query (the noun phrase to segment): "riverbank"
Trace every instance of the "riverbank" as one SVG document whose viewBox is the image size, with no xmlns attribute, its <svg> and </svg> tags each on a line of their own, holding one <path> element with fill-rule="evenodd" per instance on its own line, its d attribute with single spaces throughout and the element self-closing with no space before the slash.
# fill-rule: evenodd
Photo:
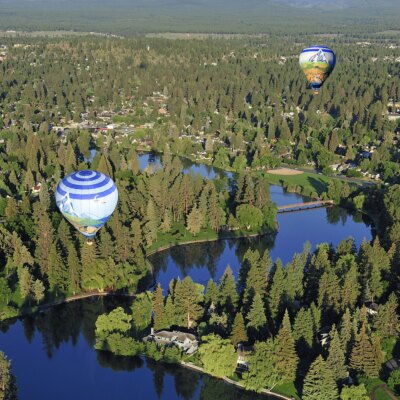
<svg viewBox="0 0 400 400">
<path fill-rule="evenodd" d="M 236 235 L 231 233 L 236 231 L 224 231 L 227 232 L 231 232 L 224 234 L 223 230 L 221 233 L 215 233 L 215 236 L 203 238 L 199 235 L 198 238 L 192 236 L 190 239 L 177 242 L 171 242 L 166 244 L 159 247 L 154 248 L 150 247 L 150 251 L 146 252 L 146 257 L 148 257 L 163 251 L 170 249 L 174 247 L 185 245 L 202 243 L 233 239 L 239 239 L 256 237 L 260 237 L 268 235 L 273 235 L 278 228 L 278 224 L 276 222 L 276 230 L 267 230 L 259 232 L 252 232 L 246 233 L 246 231 L 238 230 Z"/>
<path fill-rule="evenodd" d="M 11 315 L 6 315 L 4 318 L 2 313 L 0 313 L 0 321 L 6 321 L 10 319 L 17 318 L 21 318 L 33 315 L 39 313 L 44 312 L 49 309 L 53 307 L 72 302 L 80 300 L 87 299 L 94 297 L 104 297 L 108 296 L 123 297 L 134 298 L 136 294 L 121 293 L 113 291 L 91 291 L 73 295 L 68 297 L 58 299 L 45 303 L 33 306 L 26 307 L 15 309 L 16 313 Z"/>
<path fill-rule="evenodd" d="M 239 381 L 237 381 L 226 376 L 222 377 L 218 377 L 207 372 L 201 367 L 197 365 L 190 361 L 168 362 L 165 360 L 161 359 L 157 361 L 145 353 L 141 353 L 140 356 L 157 362 L 161 361 L 167 364 L 177 365 L 178 366 L 189 369 L 201 374 L 211 376 L 212 378 L 222 380 L 228 384 L 236 387 L 246 392 L 253 392 L 250 390 L 246 389 L 244 385 Z M 291 393 L 287 395 L 280 393 L 275 392 L 265 388 L 256 394 L 274 397 L 279 399 L 286 400 L 300 400 L 300 397 L 295 393 Z"/>
<path fill-rule="evenodd" d="M 187 362 L 181 361 L 180 364 L 182 366 L 196 371 L 203 374 L 207 374 L 213 377 L 213 378 L 217 378 L 218 377 L 212 375 L 205 372 L 204 369 L 190 362 Z M 263 389 L 260 393 L 261 394 L 275 397 L 280 399 L 287 400 L 293 400 L 293 397 L 288 397 L 284 395 L 277 393 L 267 389 Z M 244 385 L 228 377 L 225 376 L 217 379 L 221 379 L 224 381 L 229 384 L 237 387 L 241 389 L 242 390 L 248 391 L 244 386 Z"/>
</svg>

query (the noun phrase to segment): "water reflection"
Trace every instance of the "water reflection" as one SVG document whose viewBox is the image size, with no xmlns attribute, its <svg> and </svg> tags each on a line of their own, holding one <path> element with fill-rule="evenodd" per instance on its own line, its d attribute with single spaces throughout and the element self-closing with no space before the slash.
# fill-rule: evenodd
<svg viewBox="0 0 400 400">
<path fill-rule="evenodd" d="M 1 324 L 0 347 L 12 359 L 14 372 L 17 378 L 20 400 L 40 400 L 47 399 L 68 400 L 72 398 L 106 400 L 113 398 L 155 399 L 172 400 L 178 399 L 193 400 L 203 399 L 212 400 L 260 400 L 266 398 L 241 391 L 227 385 L 222 381 L 211 378 L 185 368 L 138 357 L 121 357 L 103 352 L 96 352 L 93 347 L 95 322 L 99 314 L 106 312 L 118 305 L 128 308 L 129 304 L 126 299 L 104 298 L 97 298 L 93 300 L 85 300 L 55 307 L 43 314 Z"/>
<path fill-rule="evenodd" d="M 226 240 L 178 246 L 153 255 L 149 258 L 154 267 L 157 281 L 166 289 L 170 280 L 178 277 L 182 279 L 189 275 L 196 282 L 206 284 L 209 279 L 219 280 L 225 269 L 229 264 L 237 278 L 241 260 L 248 248 L 257 249 L 262 255 L 267 248 L 274 260 L 279 257 L 285 263 L 291 260 L 294 254 L 302 252 L 305 241 L 309 241 L 313 250 L 320 243 L 326 242 L 336 246 L 342 240 L 352 236 L 357 247 L 365 239 L 369 241 L 372 237 L 369 220 L 364 219 L 362 214 L 350 214 L 345 210 L 337 207 L 315 209 L 299 212 L 279 214 L 277 218 L 279 229 L 276 235 L 268 235 L 250 238 Z"/>
<path fill-rule="evenodd" d="M 201 164 L 197 164 L 186 158 L 179 158 L 182 164 L 183 168 L 183 173 L 189 173 L 190 171 L 195 174 L 199 174 L 203 177 L 210 179 L 214 179 L 217 178 L 229 180 L 229 179 L 233 179 L 233 173 L 222 170 L 209 165 Z M 138 155 L 139 165 L 141 170 L 149 169 L 152 171 L 162 166 L 162 155 L 154 152 L 147 153 L 142 153 Z"/>
</svg>

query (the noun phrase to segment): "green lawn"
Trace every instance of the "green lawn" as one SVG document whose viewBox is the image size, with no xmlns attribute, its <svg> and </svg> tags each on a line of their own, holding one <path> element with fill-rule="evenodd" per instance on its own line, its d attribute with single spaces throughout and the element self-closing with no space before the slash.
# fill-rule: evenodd
<svg viewBox="0 0 400 400">
<path fill-rule="evenodd" d="M 300 396 L 298 395 L 297 390 L 293 382 L 287 382 L 275 387 L 274 387 L 272 391 L 278 394 L 281 394 L 290 398 L 290 397 L 294 397 L 296 400 L 300 400 Z"/>
<path fill-rule="evenodd" d="M 252 234 L 260 234 L 264 232 L 249 230 L 222 231 L 217 233 L 210 229 L 203 229 L 194 237 L 185 227 L 184 223 L 174 223 L 170 233 L 158 233 L 156 242 L 151 245 L 147 250 L 148 254 L 156 250 L 167 246 L 171 246 L 186 243 L 220 239 L 227 238 L 248 236 Z"/>
<path fill-rule="evenodd" d="M 305 191 L 317 193 L 319 195 L 327 190 L 327 184 L 333 179 L 323 175 L 303 172 L 305 173 L 299 175 L 285 176 L 277 175 L 266 173 L 267 178 L 269 182 L 273 184 L 282 185 L 301 186 Z"/>
<path fill-rule="evenodd" d="M 375 400 L 391 400 L 392 398 L 381 388 L 380 388 L 376 390 L 374 394 L 375 394 Z"/>
<path fill-rule="evenodd" d="M 339 180 L 344 183 L 345 182 L 351 185 L 357 185 L 357 183 L 335 177 L 332 177 L 315 173 L 303 172 L 302 174 L 289 176 L 277 175 L 265 173 L 269 183 L 279 185 L 285 186 L 289 185 L 293 188 L 297 186 L 302 188 L 301 193 L 309 195 L 311 193 L 315 194 L 320 195 L 327 190 L 328 183 L 335 180 Z M 300 192 L 297 189 L 296 192 Z"/>
<path fill-rule="evenodd" d="M 386 392 L 386 391 L 381 388 L 376 389 L 374 393 L 374 389 L 379 386 L 383 384 L 385 384 L 385 382 L 378 378 L 374 378 L 376 379 L 370 379 L 367 381 L 365 383 L 367 390 L 368 393 L 371 398 L 371 399 L 382 400 L 391 400 L 391 398 Z M 373 392 L 375 397 L 372 397 Z"/>
</svg>

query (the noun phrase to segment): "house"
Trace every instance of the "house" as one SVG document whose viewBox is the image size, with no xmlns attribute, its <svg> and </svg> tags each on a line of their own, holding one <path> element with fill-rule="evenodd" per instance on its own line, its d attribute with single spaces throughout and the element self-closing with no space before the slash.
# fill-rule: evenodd
<svg viewBox="0 0 400 400">
<path fill-rule="evenodd" d="M 36 184 L 38 185 L 34 185 L 31 189 L 32 194 L 39 194 L 41 187 L 41 183 Z"/>
<path fill-rule="evenodd" d="M 385 367 L 389 370 L 389 372 L 400 369 L 400 359 L 395 359 L 393 358 L 385 363 Z"/>
<path fill-rule="evenodd" d="M 327 326 L 324 327 L 323 326 L 318 334 L 318 339 L 321 345 L 321 346 L 325 347 L 329 346 L 330 342 L 330 337 L 329 332 L 330 334 L 331 327 Z"/>
<path fill-rule="evenodd" d="M 329 333 L 324 333 L 320 334 L 320 342 L 323 347 L 325 347 L 329 345 L 330 341 Z"/>
<path fill-rule="evenodd" d="M 379 305 L 375 303 L 370 303 L 366 305 L 368 314 L 370 315 L 374 315 L 378 313 Z"/>
<path fill-rule="evenodd" d="M 178 347 L 182 350 L 187 354 L 193 354 L 198 348 L 198 341 L 195 335 L 188 333 L 177 331 L 170 331 L 164 330 L 156 332 L 152 329 L 150 335 L 146 336 L 143 340 L 145 342 L 149 341 L 153 341 L 160 345 L 169 346 L 174 345 Z"/>
<path fill-rule="evenodd" d="M 361 152 L 361 154 L 364 159 L 371 159 L 372 155 L 373 152 L 365 150 Z"/>
<path fill-rule="evenodd" d="M 158 110 L 158 114 L 163 115 L 168 115 L 168 113 L 167 109 L 163 108 L 161 108 Z"/>
<path fill-rule="evenodd" d="M 252 346 L 245 346 L 241 343 L 238 343 L 237 350 L 238 357 L 237 360 L 237 370 L 240 372 L 247 371 L 249 365 L 248 361 L 248 357 L 253 351 L 254 353 L 254 347 Z"/>
<path fill-rule="evenodd" d="M 334 171 L 338 171 L 338 170 L 341 165 L 340 163 L 336 164 L 329 165 L 329 167 Z"/>
</svg>

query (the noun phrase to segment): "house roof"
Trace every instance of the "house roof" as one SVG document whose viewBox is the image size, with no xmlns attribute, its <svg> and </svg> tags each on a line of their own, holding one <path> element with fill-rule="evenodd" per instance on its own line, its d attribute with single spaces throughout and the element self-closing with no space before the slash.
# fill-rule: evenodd
<svg viewBox="0 0 400 400">
<path fill-rule="evenodd" d="M 388 369 L 392 371 L 400 368 L 400 360 L 396 359 L 391 359 L 385 363 L 385 365 Z"/>
<path fill-rule="evenodd" d="M 173 332 L 167 331 L 158 331 L 160 332 L 155 332 L 154 335 L 157 338 L 163 338 L 175 341 L 181 342 L 183 343 L 187 338 L 191 341 L 195 341 L 197 340 L 195 336 L 193 334 L 176 331 L 171 331 Z"/>
</svg>

